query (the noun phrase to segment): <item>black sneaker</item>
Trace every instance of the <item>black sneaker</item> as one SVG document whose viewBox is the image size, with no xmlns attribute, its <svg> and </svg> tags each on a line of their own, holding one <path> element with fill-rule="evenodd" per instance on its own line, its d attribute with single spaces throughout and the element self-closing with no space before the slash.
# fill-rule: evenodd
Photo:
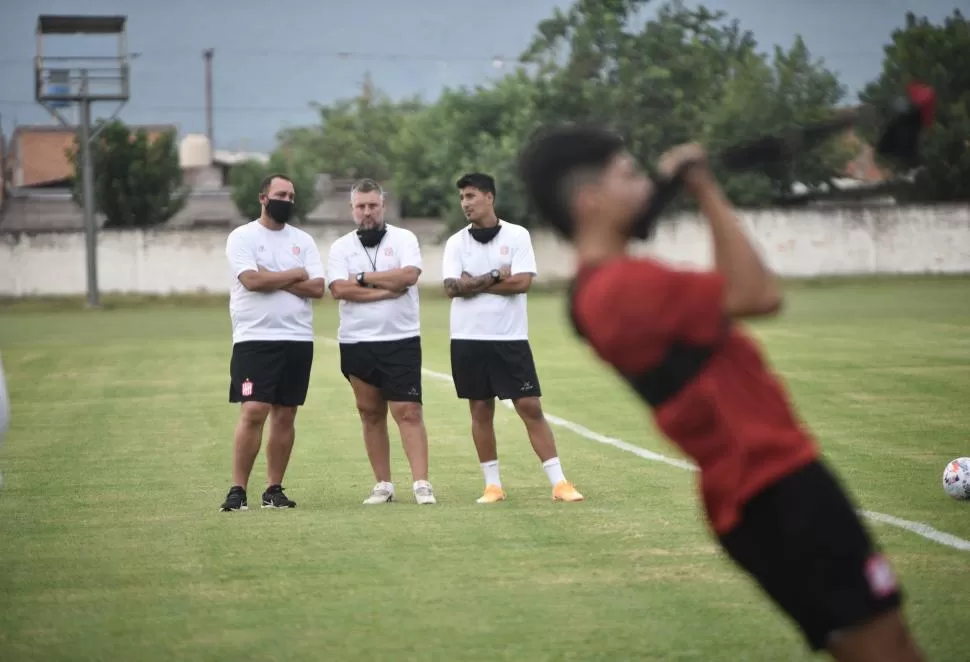
<svg viewBox="0 0 970 662">
<path fill-rule="evenodd" d="M 220 512 L 244 511 L 248 510 L 247 497 L 245 489 L 240 486 L 234 486 L 230 488 L 225 501 L 220 508 Z"/>
<path fill-rule="evenodd" d="M 287 498 L 281 485 L 272 485 L 262 494 L 262 508 L 295 508 L 297 503 Z"/>
</svg>

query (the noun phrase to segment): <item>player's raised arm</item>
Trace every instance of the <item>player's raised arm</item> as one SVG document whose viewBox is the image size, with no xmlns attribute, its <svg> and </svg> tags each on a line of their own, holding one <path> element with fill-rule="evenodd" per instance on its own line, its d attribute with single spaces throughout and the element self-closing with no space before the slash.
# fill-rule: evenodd
<svg viewBox="0 0 970 662">
<path fill-rule="evenodd" d="M 776 278 L 765 265 L 753 243 L 742 228 L 733 208 L 709 168 L 703 149 L 694 143 L 675 148 L 665 154 L 660 163 L 661 171 L 673 173 L 684 160 L 694 162 L 685 177 L 685 184 L 697 199 L 701 212 L 708 220 L 712 236 L 715 269 L 723 275 L 725 280 L 724 303 L 725 312 L 732 317 L 749 317 L 775 314 L 781 308 L 782 296 Z"/>
</svg>

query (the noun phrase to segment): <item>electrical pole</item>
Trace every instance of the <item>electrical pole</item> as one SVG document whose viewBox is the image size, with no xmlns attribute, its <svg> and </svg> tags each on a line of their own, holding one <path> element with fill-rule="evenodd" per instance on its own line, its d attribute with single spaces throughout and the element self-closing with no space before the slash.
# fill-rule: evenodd
<svg viewBox="0 0 970 662">
<path fill-rule="evenodd" d="M 85 69 L 81 73 L 81 99 L 79 103 L 80 117 L 80 148 L 82 156 L 82 188 L 86 251 L 87 291 L 87 303 L 89 307 L 96 308 L 100 306 L 97 273 L 97 227 L 94 208 L 93 171 L 91 152 L 92 147 L 90 101 L 88 97 L 88 73 Z"/>
<path fill-rule="evenodd" d="M 210 146 L 210 150 L 214 150 L 213 112 L 212 99 L 212 61 L 214 50 L 210 48 L 203 51 L 203 56 L 205 64 L 205 95 L 206 117 L 206 133 Z"/>
</svg>

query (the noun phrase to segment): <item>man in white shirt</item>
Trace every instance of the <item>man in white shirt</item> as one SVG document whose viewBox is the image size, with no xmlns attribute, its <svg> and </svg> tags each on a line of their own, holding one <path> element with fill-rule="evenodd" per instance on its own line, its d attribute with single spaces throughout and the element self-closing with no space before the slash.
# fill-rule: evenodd
<svg viewBox="0 0 970 662">
<path fill-rule="evenodd" d="M 384 223 L 384 194 L 378 182 L 366 179 L 353 186 L 350 202 L 357 229 L 339 238 L 330 249 L 327 266 L 327 278 L 333 297 L 339 301 L 339 341 L 342 373 L 351 384 L 362 424 L 365 447 L 377 482 L 363 504 L 386 504 L 394 499 L 394 486 L 391 480 L 390 449 L 387 421 L 388 410 L 397 424 L 412 473 L 414 498 L 418 504 L 435 504 L 436 499 L 428 477 L 428 443 L 422 408 L 421 353 L 419 298 L 416 284 L 422 269 L 422 258 L 416 236 L 411 231 Z"/>
<path fill-rule="evenodd" d="M 298 407 L 304 404 L 309 384 L 313 354 L 312 300 L 322 298 L 325 291 L 325 274 L 320 255 L 312 236 L 288 223 L 293 213 L 295 193 L 292 181 L 284 175 L 274 173 L 263 180 L 260 189 L 261 214 L 259 218 L 233 230 L 227 239 L 226 252 L 232 280 L 229 305 L 233 331 L 233 347 L 230 368 L 229 402 L 241 403 L 239 420 L 236 427 L 232 485 L 221 510 L 227 512 L 248 510 L 246 491 L 250 474 L 261 444 L 262 430 L 268 417 L 271 423 L 266 450 L 268 486 L 262 497 L 262 508 L 292 508 L 297 505 L 284 494 L 282 482 L 295 438 L 294 423 Z"/>
<path fill-rule="evenodd" d="M 583 497 L 565 477 L 558 456 L 554 436 L 541 408 L 541 390 L 528 337 L 527 294 L 537 270 L 530 234 L 524 227 L 497 218 L 494 207 L 495 180 L 487 174 L 470 173 L 457 180 L 462 208 L 470 224 L 447 239 L 444 251 L 442 275 L 446 292 L 452 299 L 450 315 L 451 367 L 458 398 L 470 400 L 472 435 L 485 479 L 485 490 L 478 503 L 492 503 L 506 499 L 501 483 L 494 426 L 495 398 L 512 400 L 516 411 L 524 423 L 532 445 L 553 487 L 552 499 L 569 502 L 582 501 Z"/>
</svg>

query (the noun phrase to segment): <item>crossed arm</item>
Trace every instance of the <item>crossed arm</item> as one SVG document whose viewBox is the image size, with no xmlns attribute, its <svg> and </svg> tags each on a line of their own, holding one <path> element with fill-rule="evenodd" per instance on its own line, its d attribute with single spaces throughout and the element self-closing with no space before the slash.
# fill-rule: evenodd
<svg viewBox="0 0 970 662">
<path fill-rule="evenodd" d="M 309 279 L 306 269 L 300 268 L 295 268 L 277 272 L 270 271 L 262 267 L 257 267 L 257 271 L 249 270 L 240 273 L 238 277 L 240 282 L 247 290 L 259 292 L 270 292 L 278 290 L 283 290 L 295 295 L 308 298 L 322 298 L 325 290 L 324 278 Z"/>
<path fill-rule="evenodd" d="M 510 269 L 507 265 L 500 270 L 500 280 L 496 282 L 490 273 L 483 274 L 479 276 L 472 276 L 464 271 L 459 279 L 449 278 L 444 280 L 445 293 L 451 298 L 460 297 L 465 298 L 474 296 L 481 293 L 488 293 L 504 295 L 510 295 L 524 293 L 528 291 L 531 285 L 533 277 L 531 273 L 521 273 L 510 276 Z"/>
<path fill-rule="evenodd" d="M 420 269 L 414 266 L 408 266 L 385 271 L 365 273 L 365 283 L 363 287 L 356 282 L 356 273 L 353 279 L 346 279 L 336 280 L 330 283 L 330 289 L 335 299 L 356 302 L 368 302 L 395 298 L 402 295 L 407 289 L 416 283 L 420 274 Z"/>
<path fill-rule="evenodd" d="M 317 278 L 298 282 L 282 289 L 285 291 L 300 297 L 318 299 L 323 298 L 326 289 L 325 278 Z"/>
</svg>

